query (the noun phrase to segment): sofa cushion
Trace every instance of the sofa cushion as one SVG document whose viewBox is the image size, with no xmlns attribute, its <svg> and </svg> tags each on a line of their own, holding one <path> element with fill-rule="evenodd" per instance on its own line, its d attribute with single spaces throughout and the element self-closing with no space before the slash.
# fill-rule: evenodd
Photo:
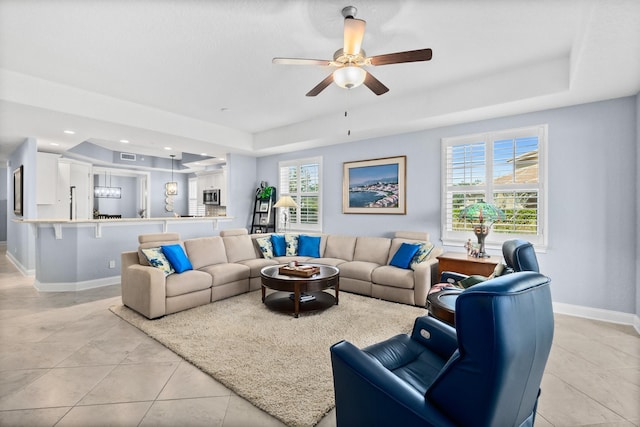
<svg viewBox="0 0 640 427">
<path fill-rule="evenodd" d="M 177 244 L 172 245 L 165 245 L 161 246 L 162 251 L 167 259 L 168 259 L 171 265 L 177 273 L 182 273 L 189 270 L 193 270 L 192 265 L 185 253 L 181 245 Z"/>
<path fill-rule="evenodd" d="M 248 235 L 248 230 L 245 228 L 238 228 L 236 229 L 231 229 L 221 230 L 219 234 L 220 234 L 220 237 L 236 236 L 241 235 Z"/>
<path fill-rule="evenodd" d="M 201 271 L 194 270 L 190 270 L 179 274 L 172 274 L 166 278 L 166 297 L 172 297 L 189 293 L 209 289 L 212 285 L 212 279 L 211 275 Z"/>
<path fill-rule="evenodd" d="M 139 246 L 138 249 L 138 256 L 140 264 L 146 266 L 150 265 L 146 256 L 142 253 L 142 249 L 159 247 L 162 245 L 169 244 L 180 243 L 180 238 L 178 233 L 155 233 L 151 234 L 138 235 Z"/>
<path fill-rule="evenodd" d="M 225 236 L 222 237 L 224 244 L 228 262 L 231 263 L 249 259 L 255 259 L 255 253 L 252 241 L 248 234 L 239 235 Z"/>
<path fill-rule="evenodd" d="M 249 278 L 250 268 L 246 265 L 238 263 L 228 263 L 224 264 L 220 264 L 204 267 L 201 270 L 213 276 L 212 286 L 213 287 L 238 281 Z"/>
<path fill-rule="evenodd" d="M 164 275 L 167 276 L 174 273 L 175 271 L 171 264 L 164 254 L 160 247 L 153 248 L 148 248 L 140 249 L 147 261 L 147 265 L 155 267 L 163 271 Z"/>
<path fill-rule="evenodd" d="M 341 278 L 347 278 L 360 280 L 370 282 L 372 277 L 372 272 L 381 265 L 375 263 L 363 261 L 350 261 L 348 262 L 344 262 L 339 265 L 340 274 Z"/>
<path fill-rule="evenodd" d="M 277 257 L 286 256 L 286 244 L 284 235 L 276 234 L 272 234 L 271 239 L 273 250 L 273 255 Z"/>
<path fill-rule="evenodd" d="M 381 265 L 385 265 L 388 259 L 391 240 L 392 239 L 380 237 L 357 237 L 357 239 L 355 247 L 353 261 L 361 261 L 372 262 Z"/>
<path fill-rule="evenodd" d="M 247 266 L 250 270 L 249 277 L 252 278 L 256 277 L 260 277 L 260 272 L 262 268 L 273 265 L 277 265 L 279 263 L 274 259 L 255 258 L 257 259 L 253 259 L 241 261 L 237 263 Z"/>
<path fill-rule="evenodd" d="M 404 269 L 408 269 L 413 258 L 416 253 L 420 248 L 419 244 L 402 243 L 394 255 L 389 264 Z"/>
<path fill-rule="evenodd" d="M 298 256 L 307 256 L 316 258 L 320 258 L 320 246 L 321 236 L 312 236 L 301 234 L 298 240 Z"/>
<path fill-rule="evenodd" d="M 307 261 L 316 264 L 321 264 L 326 265 L 337 266 L 336 267 L 347 262 L 349 262 L 339 258 L 333 258 L 323 257 L 321 258 L 308 258 Z"/>
<path fill-rule="evenodd" d="M 352 261 L 353 259 L 357 237 L 353 236 L 339 235 L 329 235 L 326 240 L 327 240 L 325 251 L 323 257 L 341 259 L 347 261 Z"/>
<path fill-rule="evenodd" d="M 410 289 L 414 289 L 415 286 L 414 281 L 414 270 L 398 268 L 393 266 L 387 265 L 375 269 L 372 274 L 372 282 L 375 284 L 399 288 Z"/>
<path fill-rule="evenodd" d="M 415 269 L 417 265 L 423 262 L 428 259 L 430 254 L 434 247 L 434 245 L 430 242 L 427 242 L 420 244 L 420 247 L 412 259 L 410 263 L 410 268 Z"/>
<path fill-rule="evenodd" d="M 267 259 L 271 259 L 274 257 L 273 250 L 273 245 L 270 236 L 265 236 L 263 237 L 259 237 L 255 239 L 256 244 L 257 244 L 261 254 L 263 258 Z"/>
<path fill-rule="evenodd" d="M 187 254 L 191 262 L 193 269 L 199 269 L 205 266 L 218 264 L 227 262 L 226 250 L 222 238 L 219 236 L 213 236 L 207 237 L 189 239 L 184 242 Z"/>
</svg>

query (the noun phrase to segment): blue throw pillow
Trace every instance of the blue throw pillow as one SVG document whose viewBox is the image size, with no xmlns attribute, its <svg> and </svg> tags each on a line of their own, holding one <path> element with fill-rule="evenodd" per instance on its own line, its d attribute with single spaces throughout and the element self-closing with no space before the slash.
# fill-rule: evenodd
<svg viewBox="0 0 640 427">
<path fill-rule="evenodd" d="M 165 245 L 161 246 L 162 251 L 169 262 L 177 273 L 181 273 L 185 271 L 193 269 L 192 265 L 186 255 L 181 245 L 177 244 L 172 245 Z"/>
<path fill-rule="evenodd" d="M 286 252 L 286 243 L 284 235 L 272 234 L 271 236 L 271 240 L 273 248 L 273 256 L 278 257 L 285 256 Z"/>
<path fill-rule="evenodd" d="M 396 252 L 391 260 L 390 265 L 405 269 L 408 269 L 412 260 L 414 256 L 421 246 L 420 244 L 415 244 L 403 243 L 400 247 Z"/>
<path fill-rule="evenodd" d="M 306 256 L 318 258 L 320 257 L 319 249 L 320 243 L 320 236 L 310 236 L 300 234 L 298 240 L 298 255 L 302 256 Z"/>
</svg>

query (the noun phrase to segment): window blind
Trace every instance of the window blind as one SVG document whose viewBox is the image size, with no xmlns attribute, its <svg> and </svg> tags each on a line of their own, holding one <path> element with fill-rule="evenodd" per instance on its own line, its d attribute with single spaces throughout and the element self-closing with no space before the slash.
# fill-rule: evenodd
<svg viewBox="0 0 640 427">
<path fill-rule="evenodd" d="M 473 224 L 459 218 L 460 211 L 465 207 L 482 200 L 497 206 L 505 213 L 506 219 L 495 223 L 485 242 L 499 244 L 505 240 L 516 237 L 521 237 L 541 246 L 546 243 L 545 226 L 545 182 L 546 160 L 544 156 L 546 151 L 547 127 L 544 125 L 532 127 L 443 139 L 442 144 L 442 172 L 443 176 L 442 213 L 442 239 L 449 244 L 457 244 L 468 239 Z"/>
</svg>

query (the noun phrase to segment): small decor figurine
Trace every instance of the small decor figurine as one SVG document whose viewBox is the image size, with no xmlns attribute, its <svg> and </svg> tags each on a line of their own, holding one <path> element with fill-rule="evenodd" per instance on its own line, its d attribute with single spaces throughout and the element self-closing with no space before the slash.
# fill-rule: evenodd
<svg viewBox="0 0 640 427">
<path fill-rule="evenodd" d="M 464 246 L 465 250 L 466 248 L 467 255 L 471 255 L 471 254 L 473 247 L 471 240 L 472 239 L 468 239 Z"/>
</svg>

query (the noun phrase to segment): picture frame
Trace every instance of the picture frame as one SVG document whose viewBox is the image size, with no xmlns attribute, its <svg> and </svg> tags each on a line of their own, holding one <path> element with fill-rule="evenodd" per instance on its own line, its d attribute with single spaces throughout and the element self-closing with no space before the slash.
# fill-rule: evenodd
<svg viewBox="0 0 640 427">
<path fill-rule="evenodd" d="M 406 214 L 406 156 L 391 157 L 349 162 L 343 163 L 343 214 Z"/>
<path fill-rule="evenodd" d="M 23 165 L 20 165 L 13 173 L 14 199 L 13 208 L 15 216 L 23 216 L 23 186 L 24 180 L 23 169 Z"/>
<path fill-rule="evenodd" d="M 269 202 L 267 201 L 261 201 L 259 207 L 259 212 L 268 212 L 269 210 Z"/>
</svg>

